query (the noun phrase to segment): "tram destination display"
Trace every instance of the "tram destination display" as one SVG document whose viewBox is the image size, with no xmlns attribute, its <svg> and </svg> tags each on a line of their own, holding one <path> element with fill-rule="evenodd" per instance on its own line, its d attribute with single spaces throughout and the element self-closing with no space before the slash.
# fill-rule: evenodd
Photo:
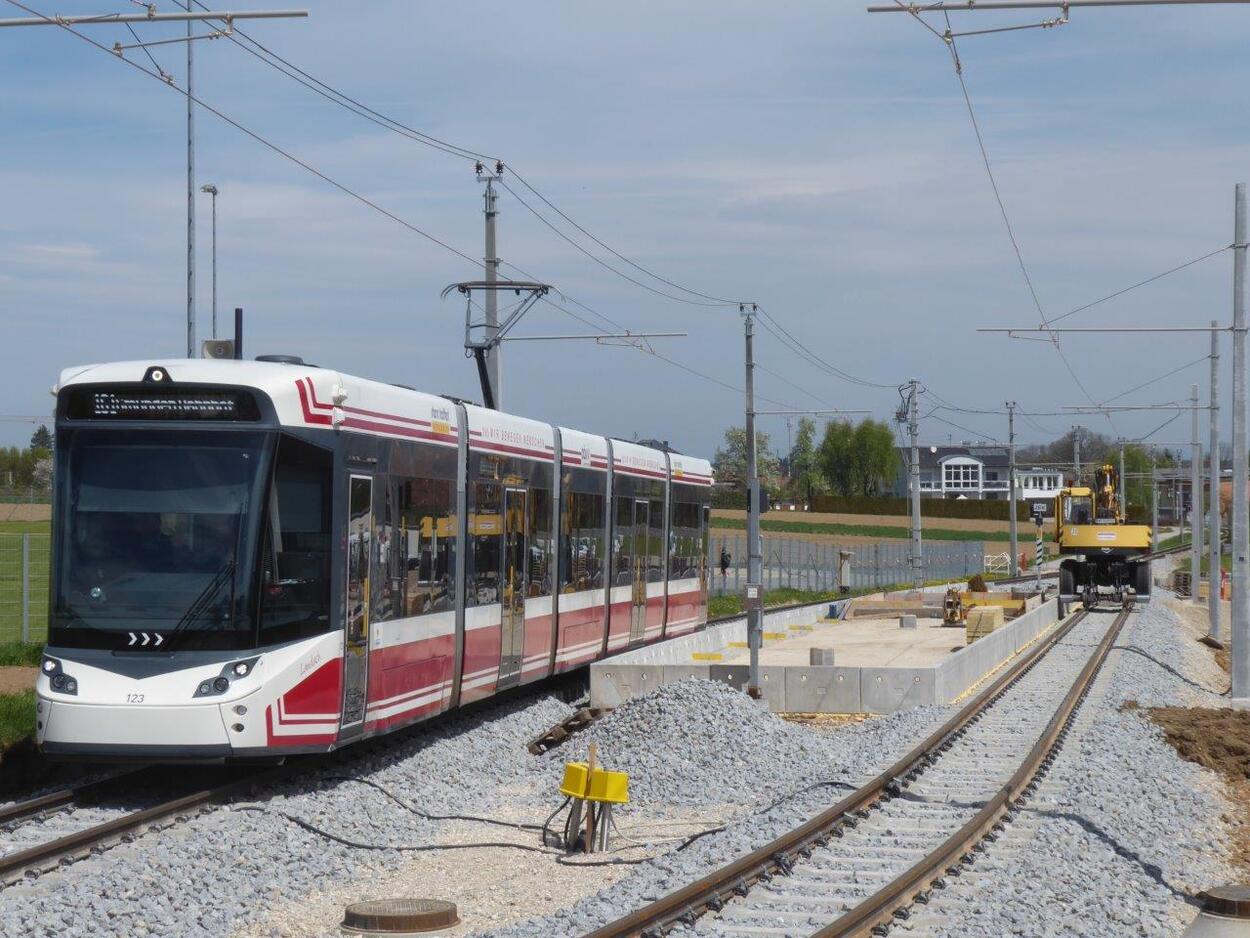
<svg viewBox="0 0 1250 938">
<path fill-rule="evenodd" d="M 73 419 L 107 420 L 256 421 L 260 416 L 256 400 L 250 392 L 233 389 L 212 389 L 185 387 L 100 388 L 77 388 L 67 401 L 66 416 Z"/>
</svg>

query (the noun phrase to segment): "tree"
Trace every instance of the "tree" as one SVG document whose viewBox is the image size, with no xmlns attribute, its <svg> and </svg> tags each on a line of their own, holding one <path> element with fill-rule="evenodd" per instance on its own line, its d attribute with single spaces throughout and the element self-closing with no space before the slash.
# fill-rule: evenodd
<svg viewBox="0 0 1250 938">
<path fill-rule="evenodd" d="M 53 437 L 46 425 L 41 424 L 34 432 L 31 437 L 30 446 L 31 450 L 38 450 L 51 451 L 53 447 Z"/>
<path fill-rule="evenodd" d="M 793 496 L 809 502 L 814 494 L 822 493 L 827 487 L 819 465 L 819 456 L 816 443 L 816 423 L 811 417 L 803 417 L 799 420 L 797 434 L 789 458 L 789 467 Z"/>
<path fill-rule="evenodd" d="M 725 431 L 723 448 L 718 448 L 713 459 L 713 473 L 718 482 L 732 482 L 745 490 L 747 483 L 746 465 L 747 461 L 747 438 L 745 428 L 731 427 Z M 770 439 L 768 434 L 756 431 L 757 472 L 762 492 L 774 491 L 779 484 L 780 466 L 775 456 L 771 455 L 769 448 Z"/>
<path fill-rule="evenodd" d="M 899 465 L 899 458 L 895 447 L 893 434 L 888 424 L 867 419 L 854 426 L 847 422 L 832 422 L 828 425 L 820 447 L 819 464 L 833 491 L 845 496 L 878 496 L 895 476 Z"/>
</svg>

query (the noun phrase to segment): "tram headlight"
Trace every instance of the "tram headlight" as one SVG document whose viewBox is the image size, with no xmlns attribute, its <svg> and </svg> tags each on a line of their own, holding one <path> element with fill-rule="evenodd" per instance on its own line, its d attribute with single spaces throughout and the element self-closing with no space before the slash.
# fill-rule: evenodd
<svg viewBox="0 0 1250 938">
<path fill-rule="evenodd" d="M 57 674 L 60 670 L 60 662 L 55 659 L 48 657 L 44 657 L 41 667 L 44 673 L 50 675 Z"/>
<path fill-rule="evenodd" d="M 76 679 L 64 673 L 60 669 L 59 661 L 56 664 L 56 672 L 51 676 L 50 685 L 53 690 L 60 693 L 68 695 L 77 695 L 78 687 Z"/>
<path fill-rule="evenodd" d="M 229 688 L 229 680 L 223 676 L 218 676 L 213 682 L 213 689 L 217 694 L 225 693 Z"/>
<path fill-rule="evenodd" d="M 251 671 L 251 663 L 244 661 L 242 661 L 235 664 L 232 669 L 234 674 L 239 677 L 244 677 Z"/>
<path fill-rule="evenodd" d="M 200 683 L 197 689 L 196 696 L 206 696 L 212 694 L 212 684 L 208 680 Z"/>
</svg>

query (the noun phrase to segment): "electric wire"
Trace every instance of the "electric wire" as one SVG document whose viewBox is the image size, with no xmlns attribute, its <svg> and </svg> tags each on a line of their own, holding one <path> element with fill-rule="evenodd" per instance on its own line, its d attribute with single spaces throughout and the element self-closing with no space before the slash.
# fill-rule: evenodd
<svg viewBox="0 0 1250 938">
<path fill-rule="evenodd" d="M 925 419 L 933 419 L 956 429 L 972 434 L 980 440 L 999 445 L 1005 445 L 999 440 L 991 436 L 984 434 L 980 431 L 969 428 L 937 415 L 931 411 L 925 415 Z"/>
<path fill-rule="evenodd" d="M 17 0 L 4 0 L 9 4 L 61 28 L 101 51 L 169 87 L 271 151 L 279 155 L 352 198 L 476 267 L 480 265 L 480 261 L 392 212 L 371 199 L 337 180 L 257 133 L 197 96 L 190 94 L 167 75 L 152 71 L 141 64 L 123 56 L 118 56 L 111 49 L 72 27 Z M 641 345 L 633 346 L 691 375 L 741 393 L 742 389 L 706 374 Z M 605 321 L 614 323 L 621 331 L 630 331 L 578 301 L 566 296 L 565 298 Z M 575 315 L 545 298 L 547 302 L 568 315 Z M 761 399 L 783 406 L 793 406 L 761 396 Z"/>
<path fill-rule="evenodd" d="M 945 14 L 947 22 L 947 32 L 944 36 L 923 20 L 917 9 L 908 6 L 900 0 L 894 0 L 897 4 L 942 41 L 948 49 L 988 179 L 1020 270 L 1034 305 L 1067 371 L 1077 386 L 1092 403 L 1093 398 L 1079 377 L 1061 346 L 1058 335 L 1052 331 L 1026 264 L 995 175 L 963 73 L 962 64 L 954 37 L 950 28 L 949 15 Z M 1107 415 L 1110 424 L 1111 416 Z"/>
<path fill-rule="evenodd" d="M 1049 321 L 1052 324 L 1132 291 L 1138 288 L 1157 281 L 1201 262 L 1217 256 L 1231 249 L 1229 245 L 1190 260 L 1117 291 L 1054 317 Z"/>
<path fill-rule="evenodd" d="M 486 155 L 425 133 L 368 106 L 322 81 L 271 50 L 236 27 L 234 31 L 243 41 L 230 37 L 235 44 L 271 67 L 330 101 L 385 129 L 453 156 L 472 161 L 503 162 L 500 158 Z M 579 223 L 509 165 L 509 173 L 550 209 L 579 232 L 612 255 L 655 280 L 706 302 L 697 302 L 658 290 L 629 276 L 588 251 L 554 226 L 523 199 L 502 178 L 499 183 L 530 211 L 561 237 L 598 264 L 634 284 L 675 301 L 705 306 L 732 306 L 741 301 L 711 295 L 685 286 L 658 274 L 612 247 Z M 206 5 L 195 0 L 197 6 L 207 11 Z"/>
<path fill-rule="evenodd" d="M 738 305 L 738 301 L 728 302 L 718 301 L 712 302 L 689 299 L 651 286 L 629 275 L 595 255 L 561 230 L 532 206 L 501 178 L 498 183 L 537 219 L 554 233 L 589 259 L 625 280 L 639 287 L 664 298 L 694 306 L 723 308 L 729 305 Z"/>
<path fill-rule="evenodd" d="M 882 389 L 893 389 L 896 385 L 876 382 L 861 378 L 835 366 L 811 352 L 766 310 L 757 304 L 755 310 L 761 325 L 784 345 L 809 363 L 834 376 L 851 383 L 866 387 Z"/>
<path fill-rule="evenodd" d="M 229 37 L 235 44 L 266 64 L 317 94 L 382 127 L 414 141 L 464 159 L 501 161 L 496 158 L 429 135 L 368 106 L 322 81 L 271 50 L 236 27 Z M 656 273 L 613 248 L 575 220 L 513 168 L 510 174 L 544 204 L 579 232 L 620 260 L 654 280 L 699 299 L 693 300 L 658 289 L 633 277 L 597 256 L 563 232 L 503 180 L 499 184 L 550 230 L 592 261 L 629 282 L 661 297 L 694 306 L 719 307 L 731 306 L 740 302 L 692 289 Z M 870 384 L 822 362 L 818 366 L 852 382 Z M 815 358 L 786 330 L 799 353 L 811 361 Z M 196 0 L 196 6 L 207 11 L 208 7 Z M 774 325 L 786 331 L 774 318 Z M 600 315 L 585 307 L 594 316 Z"/>
<path fill-rule="evenodd" d="M 1188 363 L 1133 387 L 1112 397 L 1099 402 L 1105 405 L 1122 398 L 1136 391 L 1140 390 L 1181 372 L 1196 365 L 1210 360 L 1210 355 L 1206 354 Z"/>
<path fill-rule="evenodd" d="M 164 77 L 132 59 L 117 55 L 113 50 L 63 21 L 46 15 L 17 0 L 4 0 L 9 4 L 59 27 L 101 51 L 167 86 L 271 151 L 293 163 L 336 189 L 422 237 L 476 266 L 480 263 L 477 259 L 451 245 L 387 209 L 368 197 L 328 175 L 180 86 L 170 77 Z"/>
</svg>

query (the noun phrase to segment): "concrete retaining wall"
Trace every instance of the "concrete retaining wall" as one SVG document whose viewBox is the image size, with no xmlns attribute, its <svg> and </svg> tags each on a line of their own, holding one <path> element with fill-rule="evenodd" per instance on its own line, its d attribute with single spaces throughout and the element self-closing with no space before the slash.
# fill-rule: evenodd
<svg viewBox="0 0 1250 938">
<path fill-rule="evenodd" d="M 925 705 L 949 703 L 1003 661 L 1024 647 L 1055 621 L 1057 604 L 1051 599 L 934 666 L 883 668 L 828 666 L 761 666 L 760 673 L 761 691 L 773 712 L 890 713 Z M 692 660 L 692 654 L 722 652 L 730 642 L 746 641 L 746 618 L 738 618 L 700 632 L 612 657 L 591 665 L 591 707 L 612 707 L 668 683 L 690 678 L 719 680 L 741 690 L 749 677 L 747 665 Z M 811 624 L 826 616 L 828 603 L 765 615 L 765 631 L 780 631 L 789 626 Z"/>
<path fill-rule="evenodd" d="M 623 701 L 650 691 L 663 684 L 687 678 L 720 679 L 734 684 L 739 670 L 743 672 L 739 684 L 744 685 L 747 679 L 745 668 L 716 665 L 716 677 L 711 673 L 715 662 L 693 661 L 692 654 L 722 652 L 733 642 L 746 642 L 746 617 L 742 616 L 695 633 L 620 654 L 591 665 L 591 707 L 616 707 Z M 825 602 L 788 610 L 764 613 L 764 631 L 782 631 L 792 625 L 810 625 L 826 617 L 831 603 Z"/>
<path fill-rule="evenodd" d="M 935 702 L 948 703 L 960 695 L 996 666 L 1013 655 L 1056 621 L 1057 613 L 1057 600 L 1050 599 L 1018 617 L 999 629 L 955 653 L 940 663 L 935 669 Z"/>
</svg>

